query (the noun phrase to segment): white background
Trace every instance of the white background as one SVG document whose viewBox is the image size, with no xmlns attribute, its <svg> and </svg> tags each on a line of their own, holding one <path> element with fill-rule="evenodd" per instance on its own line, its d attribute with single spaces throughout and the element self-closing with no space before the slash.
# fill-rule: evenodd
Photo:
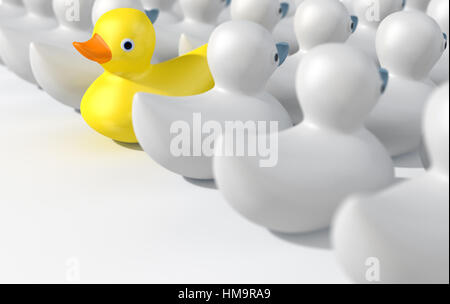
<svg viewBox="0 0 450 304">
<path fill-rule="evenodd" d="M 60 104 L 34 86 L 26 83 L 0 65 L 0 283 L 63 283 L 67 282 L 96 283 L 349 283 L 332 254 L 328 231 L 300 236 L 277 235 L 246 221 L 231 209 L 211 183 L 198 184 L 171 173 L 160 167 L 142 151 L 120 145 L 95 133 L 83 121 L 80 115 Z M 399 177 L 420 174 L 422 169 L 398 169 Z M 418 164 L 415 155 L 406 162 Z"/>
</svg>

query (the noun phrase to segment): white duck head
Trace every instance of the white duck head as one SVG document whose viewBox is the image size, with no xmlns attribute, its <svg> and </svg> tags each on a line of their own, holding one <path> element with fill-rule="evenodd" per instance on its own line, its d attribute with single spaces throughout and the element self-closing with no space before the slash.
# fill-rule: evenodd
<svg viewBox="0 0 450 304">
<path fill-rule="evenodd" d="M 54 15 L 52 7 L 52 0 L 22 0 L 25 8 L 29 15 L 36 15 L 42 17 L 50 17 L 54 16 Z"/>
<path fill-rule="evenodd" d="M 295 31 L 301 50 L 306 51 L 321 44 L 334 42 L 339 43 L 345 42 L 356 29 L 358 24 L 358 18 L 355 16 L 350 16 L 344 5 L 338 1 L 334 0 L 306 0 L 299 6 L 295 15 Z"/>
<path fill-rule="evenodd" d="M 179 2 L 184 15 L 185 19 L 208 23 L 215 24 L 217 20 L 219 15 L 223 10 L 223 9 L 229 5 L 230 1 L 228 0 L 180 0 Z"/>
<path fill-rule="evenodd" d="M 288 0 L 282 1 L 284 0 L 279 0 L 281 4 L 282 3 L 284 2 L 287 3 L 289 5 L 287 15 L 286 13 L 286 18 L 294 16 L 296 12 L 296 8 L 305 0 Z"/>
<path fill-rule="evenodd" d="M 361 23 L 368 26 L 372 26 L 377 27 L 380 23 L 384 19 L 391 14 L 402 10 L 405 4 L 405 0 L 379 0 L 375 1 L 371 0 L 353 0 L 351 10 L 359 19 Z"/>
<path fill-rule="evenodd" d="M 322 128 L 337 130 L 343 132 L 351 132 L 361 127 L 364 121 L 376 104 L 387 82 L 387 78 L 384 72 L 380 76 L 380 71 L 372 60 L 362 52 L 346 44 L 325 44 L 316 48 L 304 56 L 298 71 L 296 83 L 297 92 L 305 115 L 305 122 L 320 126 Z"/>
<path fill-rule="evenodd" d="M 158 9 L 162 10 L 169 11 L 173 8 L 175 1 L 176 0 L 141 0 L 143 5 L 146 9 Z"/>
<path fill-rule="evenodd" d="M 392 74 L 420 81 L 426 78 L 447 47 L 447 35 L 442 32 L 438 24 L 430 17 L 420 12 L 409 11 L 407 12 L 398 12 L 387 17 L 380 25 L 377 33 L 376 42 L 376 46 L 378 57 L 382 66 L 388 69 Z"/>
<path fill-rule="evenodd" d="M 231 3 L 231 15 L 233 20 L 246 20 L 254 22 L 264 26 L 267 30 L 272 31 L 279 21 L 286 16 L 289 10 L 289 4 L 286 2 L 281 2 L 278 0 L 233 0 Z"/>
<path fill-rule="evenodd" d="M 53 0 L 53 9 L 57 19 L 60 25 L 67 28 L 72 29 L 84 31 L 88 31 L 92 26 L 92 20 L 91 18 L 92 8 L 95 0 L 72 1 L 62 0 Z"/>
<path fill-rule="evenodd" d="M 432 0 L 429 5 L 427 10 L 427 14 L 433 18 L 440 26 L 442 31 L 449 35 L 449 5 L 450 1 L 446 0 Z"/>
<path fill-rule="evenodd" d="M 432 169 L 440 172 L 444 174 L 448 177 L 449 173 L 449 84 L 448 82 L 435 90 L 430 98 L 425 111 L 423 125 L 425 142 L 431 161 Z"/>
<path fill-rule="evenodd" d="M 216 82 L 216 87 L 232 91 L 238 91 L 250 94 L 254 94 L 263 90 L 268 80 L 279 65 L 283 63 L 287 56 L 289 48 L 288 45 L 282 43 L 276 44 L 271 34 L 263 27 L 255 23 L 242 20 L 240 21 L 230 21 L 219 26 L 211 35 L 208 47 L 208 61 L 211 72 Z"/>
<path fill-rule="evenodd" d="M 92 10 L 92 23 L 95 25 L 98 19 L 105 13 L 111 10 L 119 8 L 133 8 L 139 10 L 144 11 L 144 8 L 141 1 L 139 0 L 96 0 Z"/>
</svg>

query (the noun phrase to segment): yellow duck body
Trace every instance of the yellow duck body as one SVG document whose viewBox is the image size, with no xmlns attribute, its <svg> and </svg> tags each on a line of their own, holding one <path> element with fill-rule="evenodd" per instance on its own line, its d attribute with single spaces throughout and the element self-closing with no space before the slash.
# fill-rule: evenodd
<svg viewBox="0 0 450 304">
<path fill-rule="evenodd" d="M 152 24 L 145 13 L 138 10 L 121 8 L 113 10 L 103 15 L 98 21 L 95 27 L 92 39 L 87 42 L 74 44 L 78 51 L 88 59 L 96 61 L 106 70 L 89 88 L 84 95 L 81 104 L 81 114 L 88 125 L 101 134 L 117 141 L 128 143 L 137 143 L 132 124 L 132 107 L 134 95 L 139 92 L 144 92 L 169 96 L 187 96 L 199 94 L 214 88 L 214 81 L 207 62 L 207 44 L 180 57 L 154 65 L 150 63 L 155 46 L 155 32 Z"/>
</svg>

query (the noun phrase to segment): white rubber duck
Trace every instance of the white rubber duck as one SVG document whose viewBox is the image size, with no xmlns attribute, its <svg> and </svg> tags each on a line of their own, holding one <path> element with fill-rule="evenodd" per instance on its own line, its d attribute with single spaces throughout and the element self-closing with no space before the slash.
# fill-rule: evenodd
<svg viewBox="0 0 450 304">
<path fill-rule="evenodd" d="M 344 4 L 350 14 L 353 14 L 353 0 L 340 0 L 340 2 Z"/>
<path fill-rule="evenodd" d="M 284 18 L 274 27 L 273 34 L 277 42 L 278 41 L 284 41 L 289 43 L 290 49 L 290 54 L 294 54 L 294 53 L 298 52 L 299 48 L 294 28 L 294 18 L 297 7 L 305 0 L 288 0 L 286 1 L 289 5 L 289 10 L 285 18 Z M 282 2 L 282 0 L 279 1 Z"/>
<path fill-rule="evenodd" d="M 326 44 L 311 50 L 301 62 L 297 75 L 297 89 L 305 114 L 305 119 L 301 124 L 290 129 L 271 136 L 270 141 L 276 143 L 272 158 L 279 159 L 270 167 L 261 167 L 261 160 L 266 156 L 252 157 L 214 157 L 214 171 L 218 188 L 232 207 L 244 217 L 270 230 L 285 233 L 303 233 L 323 229 L 329 226 L 335 210 L 344 199 L 355 192 L 378 190 L 391 184 L 394 179 L 394 170 L 392 161 L 382 144 L 368 131 L 364 128 L 364 120 L 375 105 L 386 84 L 385 76 L 371 59 L 359 50 L 345 44 Z M 227 149 L 227 144 L 221 139 L 217 149 Z"/>
<path fill-rule="evenodd" d="M 103 73 L 103 69 L 97 64 L 85 59 L 73 48 L 72 43 L 75 41 L 85 41 L 89 40 L 92 30 L 91 13 L 94 0 L 87 0 L 76 2 L 80 6 L 72 7 L 66 5 L 67 0 L 53 0 L 53 8 L 60 25 L 55 29 L 42 33 L 36 37 L 30 46 L 30 61 L 33 74 L 39 86 L 55 99 L 68 106 L 79 109 L 82 97 L 89 85 Z"/>
<path fill-rule="evenodd" d="M 40 32 L 56 28 L 58 24 L 55 18 L 52 7 L 52 0 L 23 0 L 24 5 L 26 10 L 26 14 L 18 18 L 10 19 L 6 24 L 1 24 L 0 33 L 0 55 L 4 62 L 12 71 L 25 80 L 34 83 L 36 83 L 32 73 L 29 58 L 29 46 L 34 37 Z"/>
<path fill-rule="evenodd" d="M 286 17 L 289 11 L 289 4 L 286 2 L 281 2 L 281 4 L 279 0 L 233 0 L 231 3 L 231 14 L 232 20 L 245 20 L 254 22 L 259 24 L 265 27 L 268 31 L 273 32 L 274 28 L 282 19 Z"/>
<path fill-rule="evenodd" d="M 146 153 L 157 162 L 171 171 L 189 178 L 200 179 L 213 179 L 212 158 L 214 151 L 214 137 L 221 134 L 220 130 L 210 129 L 212 125 L 223 130 L 228 123 L 236 121 L 266 123 L 270 122 L 277 123 L 280 130 L 293 126 L 288 114 L 275 98 L 263 91 L 269 77 L 284 60 L 288 53 L 287 44 L 276 44 L 271 34 L 258 24 L 246 21 L 230 21 L 219 26 L 212 34 L 208 47 L 208 62 L 216 84 L 212 90 L 200 95 L 188 97 L 167 97 L 141 93 L 136 95 L 133 108 L 133 125 L 138 140 Z M 192 139 L 188 134 L 176 134 L 180 125 L 193 131 Z M 179 154 L 178 139 L 184 135 L 188 136 L 182 145 L 183 152 Z M 190 155 L 190 147 L 194 149 Z M 200 130 L 195 129 L 200 126 Z"/>
<path fill-rule="evenodd" d="M 438 24 L 430 17 L 423 13 L 415 11 L 408 11 L 393 14 L 387 17 L 380 26 L 377 34 L 376 45 L 381 66 L 389 70 L 390 75 L 389 86 L 370 116 L 366 124 L 369 130 L 375 134 L 386 147 L 392 156 L 396 156 L 414 151 L 419 148 L 421 140 L 421 118 L 426 100 L 435 87 L 429 77 L 431 70 L 446 49 L 447 41 Z"/>
<path fill-rule="evenodd" d="M 20 0 L 3 0 L 0 4 L 0 25 L 5 22 L 11 18 L 15 18 L 21 16 L 25 14 L 25 10 L 23 6 L 23 2 Z M 0 64 L 3 64 L 3 62 L 0 54 Z"/>
<path fill-rule="evenodd" d="M 185 17 L 184 16 L 181 8 L 180 1 L 178 0 L 176 0 L 174 4 L 173 3 L 172 12 L 181 19 Z"/>
<path fill-rule="evenodd" d="M 404 0 L 379 0 L 375 1 L 371 0 L 353 0 L 351 12 L 357 16 L 359 20 L 359 26 L 355 33 L 349 38 L 348 43 L 353 46 L 363 51 L 373 58 L 373 59 L 377 64 L 379 61 L 376 52 L 375 42 L 377 29 L 382 20 L 391 14 L 399 11 L 403 8 L 405 3 Z"/>
<path fill-rule="evenodd" d="M 172 11 L 172 8 L 175 2 L 175 0 L 142 0 L 143 5 L 145 10 L 148 11 L 155 9 L 159 9 L 158 24 L 172 24 L 177 22 L 181 19 Z"/>
<path fill-rule="evenodd" d="M 12 18 L 21 16 L 25 14 L 25 11 L 22 0 L 3 0 L 0 4 L 0 24 L 8 18 Z"/>
<path fill-rule="evenodd" d="M 165 61 L 197 48 L 207 43 L 211 34 L 216 27 L 219 14 L 231 3 L 227 0 L 180 0 L 180 4 L 185 18 L 180 22 L 175 24 L 157 28 L 157 36 L 156 53 L 161 60 Z M 186 42 L 179 39 L 186 39 L 190 42 L 189 47 L 179 45 Z"/>
<path fill-rule="evenodd" d="M 417 11 L 426 12 L 428 6 L 431 0 L 405 0 L 405 11 Z"/>
<path fill-rule="evenodd" d="M 427 11 L 428 15 L 436 20 L 440 26 L 442 31 L 449 37 L 450 34 L 449 29 L 449 0 L 432 0 L 429 5 Z M 437 84 L 441 84 L 449 81 L 449 48 L 446 49 L 443 55 L 432 71 L 431 74 L 431 79 Z"/>
<path fill-rule="evenodd" d="M 357 27 L 357 18 L 349 15 L 344 5 L 338 1 L 334 0 L 305 0 L 298 8 L 295 17 L 295 28 L 297 39 L 301 48 L 296 54 L 288 57 L 286 61 L 273 75 L 269 81 L 267 87 L 267 91 L 279 100 L 289 113 L 292 119 L 294 124 L 300 123 L 303 117 L 296 91 L 295 78 L 296 73 L 302 59 L 310 50 L 319 45 L 332 42 L 339 43 L 344 43 Z"/>
<path fill-rule="evenodd" d="M 230 5 L 232 0 L 227 0 L 229 4 L 228 5 L 219 15 L 217 22 L 218 26 L 219 25 L 223 23 L 227 22 L 231 20 L 231 7 Z"/>
<path fill-rule="evenodd" d="M 411 284 L 430 283 L 448 284 L 449 280 L 449 87 L 448 83 L 438 89 L 432 96 L 427 105 L 423 124 L 426 144 L 432 161 L 431 169 L 424 175 L 397 185 L 375 194 L 356 196 L 348 200 L 340 209 L 334 221 L 333 230 L 333 241 L 336 254 L 347 274 L 357 283 Z"/>
<path fill-rule="evenodd" d="M 92 10 L 92 24 L 96 24 L 97 20 L 105 13 L 111 10 L 119 8 L 132 8 L 137 9 L 143 11 L 145 10 L 141 0 L 96 0 Z"/>
</svg>

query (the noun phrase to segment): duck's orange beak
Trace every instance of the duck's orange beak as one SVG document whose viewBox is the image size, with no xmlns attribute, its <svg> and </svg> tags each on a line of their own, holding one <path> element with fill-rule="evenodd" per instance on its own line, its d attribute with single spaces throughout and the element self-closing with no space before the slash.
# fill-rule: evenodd
<svg viewBox="0 0 450 304">
<path fill-rule="evenodd" d="M 99 34 L 94 34 L 94 36 L 89 40 L 85 42 L 74 42 L 73 45 L 77 50 L 79 52 L 85 57 L 90 60 L 94 61 L 100 64 L 108 63 L 112 58 L 112 54 L 110 49 L 106 42 L 102 38 Z"/>
</svg>

